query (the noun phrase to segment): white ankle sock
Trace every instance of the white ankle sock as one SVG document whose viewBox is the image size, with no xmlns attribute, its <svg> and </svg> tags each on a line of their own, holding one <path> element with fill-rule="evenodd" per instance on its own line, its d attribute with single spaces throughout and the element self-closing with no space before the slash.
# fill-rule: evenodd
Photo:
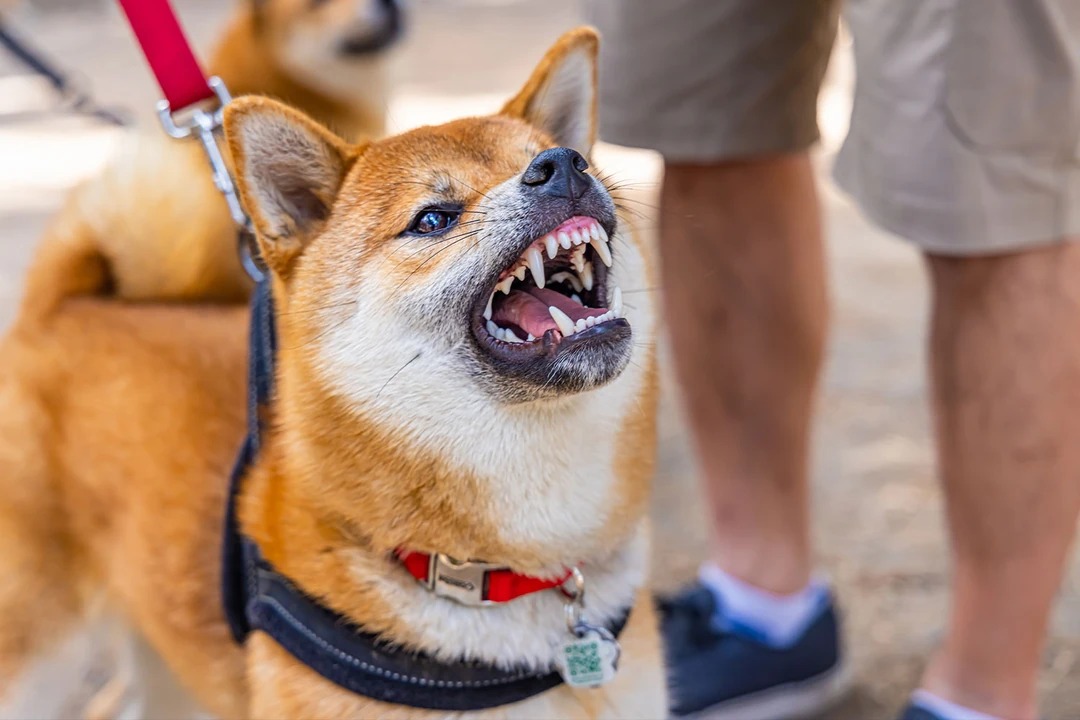
<svg viewBox="0 0 1080 720">
<path fill-rule="evenodd" d="M 999 718 L 964 707 L 942 698 L 926 690 L 920 689 L 914 692 L 912 698 L 912 704 L 934 714 L 942 720 L 1002 720 Z"/>
<path fill-rule="evenodd" d="M 717 598 L 719 607 L 717 620 L 721 626 L 736 627 L 750 632 L 758 640 L 774 648 L 789 648 L 801 637 L 830 599 L 826 583 L 815 578 L 803 589 L 791 595 L 780 595 L 755 587 L 732 576 L 714 564 L 706 563 L 699 568 L 699 578 L 703 585 L 711 590 Z"/>
</svg>

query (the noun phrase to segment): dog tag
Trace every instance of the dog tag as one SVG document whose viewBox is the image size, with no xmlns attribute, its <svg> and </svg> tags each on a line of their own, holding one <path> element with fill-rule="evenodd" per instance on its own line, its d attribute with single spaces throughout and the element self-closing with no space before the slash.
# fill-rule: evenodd
<svg viewBox="0 0 1080 720">
<path fill-rule="evenodd" d="M 582 622 L 578 622 L 571 637 L 557 648 L 556 665 L 564 681 L 573 688 L 596 688 L 612 680 L 615 676 L 621 651 L 619 644 L 610 631 L 605 628 L 595 626 Z"/>
</svg>

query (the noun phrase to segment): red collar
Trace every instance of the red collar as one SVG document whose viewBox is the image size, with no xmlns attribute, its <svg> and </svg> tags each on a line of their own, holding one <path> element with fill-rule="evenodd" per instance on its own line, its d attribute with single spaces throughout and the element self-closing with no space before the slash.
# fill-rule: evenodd
<svg viewBox="0 0 1080 720">
<path fill-rule="evenodd" d="M 573 571 L 568 569 L 560 578 L 546 579 L 518 574 L 503 566 L 473 561 L 458 561 L 444 554 L 429 554 L 397 549 L 396 554 L 410 574 L 437 595 L 449 598 L 467 605 L 483 605 L 507 602 L 529 594 L 546 590 L 560 588 L 570 579 Z"/>
</svg>

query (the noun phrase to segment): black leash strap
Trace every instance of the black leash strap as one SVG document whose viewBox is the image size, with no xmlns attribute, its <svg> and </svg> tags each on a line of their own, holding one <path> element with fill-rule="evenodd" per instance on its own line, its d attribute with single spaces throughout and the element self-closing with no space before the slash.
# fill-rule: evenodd
<svg viewBox="0 0 1080 720">
<path fill-rule="evenodd" d="M 58 94 L 67 100 L 72 110 L 79 113 L 97 118 L 114 125 L 125 126 L 130 125 L 130 120 L 111 110 L 98 106 L 87 93 L 82 90 L 71 78 L 52 63 L 41 50 L 35 48 L 24 38 L 19 37 L 0 17 L 0 45 L 35 73 L 45 78 Z"/>
</svg>

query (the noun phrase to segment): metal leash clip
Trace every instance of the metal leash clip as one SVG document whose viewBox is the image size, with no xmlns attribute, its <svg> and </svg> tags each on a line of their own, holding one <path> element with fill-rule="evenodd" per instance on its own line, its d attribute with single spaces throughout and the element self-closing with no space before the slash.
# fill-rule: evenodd
<svg viewBox="0 0 1080 720">
<path fill-rule="evenodd" d="M 232 98 L 223 81 L 216 75 L 207 80 L 217 99 L 216 107 L 209 109 L 199 105 L 189 112 L 185 110 L 186 116 L 180 121 L 173 112 L 168 101 L 163 99 L 157 103 L 156 110 L 160 121 L 166 133 L 172 138 L 183 139 L 196 135 L 201 142 L 211 167 L 214 184 L 225 199 L 232 217 L 239 229 L 238 245 L 244 269 L 255 282 L 264 280 L 265 274 L 255 249 L 253 227 L 250 219 L 243 208 L 227 163 L 219 148 L 215 134 L 223 125 L 225 108 Z"/>
</svg>

